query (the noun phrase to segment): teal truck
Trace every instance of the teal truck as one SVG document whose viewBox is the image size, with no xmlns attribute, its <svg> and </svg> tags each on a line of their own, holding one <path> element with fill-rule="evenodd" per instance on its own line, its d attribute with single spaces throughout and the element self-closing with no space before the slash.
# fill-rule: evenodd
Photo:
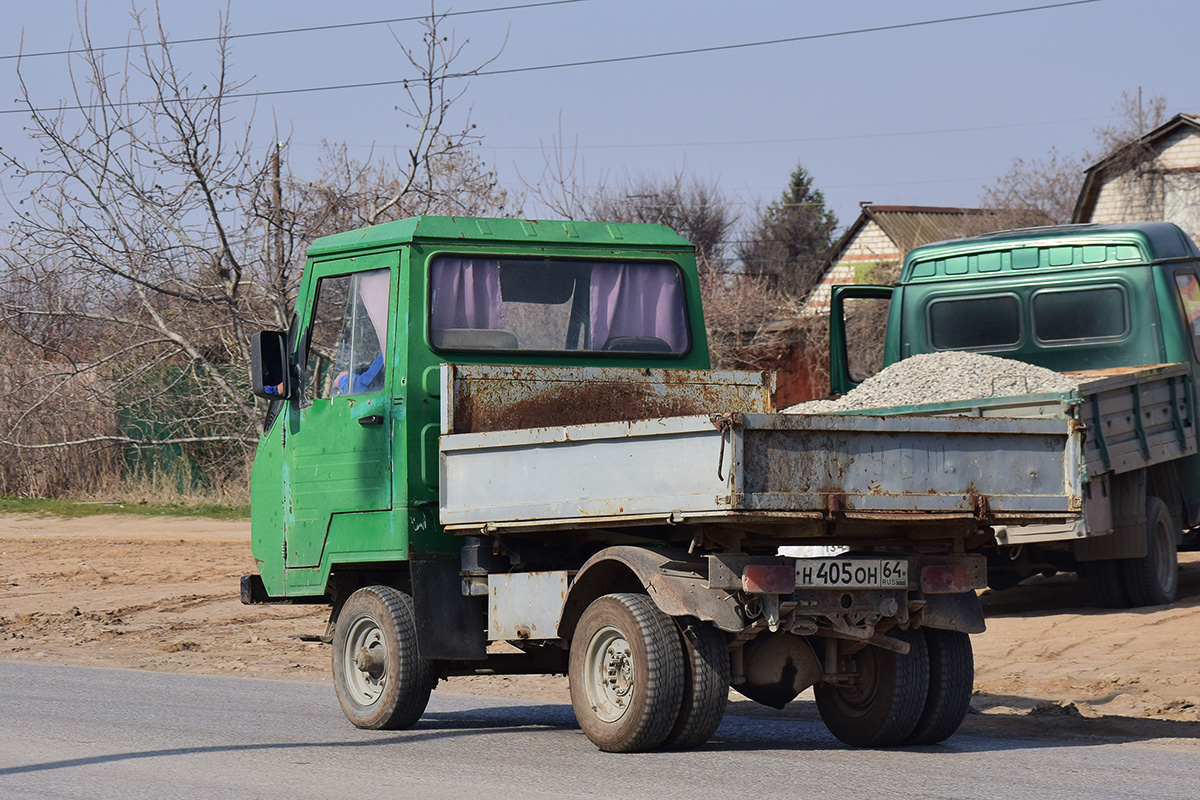
<svg viewBox="0 0 1200 800">
<path fill-rule="evenodd" d="M 1177 549 L 1200 523 L 1200 463 L 1196 443 L 1196 376 L 1200 361 L 1200 250 L 1182 230 L 1169 222 L 1120 225 L 1077 225 L 1014 230 L 919 247 L 907 254 L 897 286 L 845 286 L 834 290 L 831 318 L 831 381 L 833 393 L 849 392 L 863 376 L 851 375 L 846 342 L 847 309 L 857 300 L 890 300 L 882 360 L 885 366 L 915 355 L 946 350 L 967 350 L 1039 365 L 1077 379 L 1078 387 L 1066 392 L 970 400 L 933 407 L 868 409 L 851 413 L 897 417 L 911 413 L 1071 419 L 1084 434 L 1085 515 L 1067 524 L 993 526 L 994 543 L 986 549 L 990 586 L 1004 589 L 1031 575 L 1075 570 L 1087 579 L 1094 603 L 1103 607 L 1150 606 L 1174 601 L 1178 582 Z"/>
<path fill-rule="evenodd" d="M 241 578 L 242 602 L 326 604 L 336 694 L 349 721 L 363 728 L 402 728 L 418 721 L 439 679 L 472 674 L 566 674 L 579 726 L 599 748 L 611 751 L 693 748 L 705 742 L 720 724 L 730 686 L 757 702 L 780 708 L 810 686 L 829 730 L 854 746 L 920 745 L 941 741 L 955 732 L 967 711 L 974 676 L 969 634 L 985 629 L 976 590 L 985 586 L 984 546 L 996 525 L 1073 524 L 1084 511 L 1082 433 L 1066 418 L 886 417 L 775 414 L 772 374 L 710 370 L 694 247 L 674 232 L 656 225 L 421 217 L 325 237 L 311 247 L 289 331 L 260 331 L 251 339 L 253 389 L 269 405 L 252 472 L 252 549 L 259 571 Z M 840 545 L 847 552 L 827 558 L 781 557 L 779 546 Z"/>
</svg>

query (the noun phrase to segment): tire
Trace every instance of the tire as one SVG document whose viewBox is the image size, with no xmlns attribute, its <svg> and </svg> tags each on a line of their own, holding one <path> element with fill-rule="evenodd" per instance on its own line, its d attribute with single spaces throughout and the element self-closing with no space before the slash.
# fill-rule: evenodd
<svg viewBox="0 0 1200 800">
<path fill-rule="evenodd" d="M 923 712 L 914 729 L 904 741 L 909 745 L 927 745 L 939 743 L 950 737 L 960 726 L 968 712 L 973 689 L 974 672 L 972 647 L 969 636 L 961 632 L 926 628 L 924 632 L 929 662 L 929 686 Z"/>
<path fill-rule="evenodd" d="M 915 729 L 923 713 L 929 685 L 929 659 L 923 630 L 896 631 L 890 635 L 910 643 L 910 653 L 905 656 L 876 647 L 866 647 L 851 658 L 853 668 L 859 677 L 857 684 L 850 687 L 817 685 L 814 691 L 819 712 L 830 732 L 845 744 L 863 747 L 888 747 L 902 744 Z"/>
<path fill-rule="evenodd" d="M 707 742 L 720 725 L 725 711 L 730 684 L 730 661 L 725 635 L 712 626 L 692 619 L 680 629 L 683 657 L 683 675 L 681 704 L 675 724 L 662 745 L 662 749 L 683 750 L 693 749 Z"/>
<path fill-rule="evenodd" d="M 1085 575 L 1092 604 L 1097 607 L 1114 609 L 1130 607 L 1131 603 L 1129 595 L 1126 589 L 1122 566 L 1120 560 L 1104 560 L 1100 561 L 1086 562 Z"/>
<path fill-rule="evenodd" d="M 354 592 L 342 608 L 336 621 L 333 645 L 333 670 L 335 689 L 342 709 L 348 719 L 358 728 L 395 730 L 410 727 L 421 717 L 428 703 L 434 680 L 430 662 L 419 656 L 416 637 L 413 605 L 411 597 L 389 586 L 369 586 Z"/>
<path fill-rule="evenodd" d="M 1157 497 L 1148 497 L 1146 505 L 1146 523 L 1147 553 L 1144 558 L 1122 560 L 1124 582 L 1132 606 L 1152 606 L 1168 604 L 1175 600 L 1178 586 L 1178 560 L 1175 530 L 1171 515 L 1165 503 Z"/>
<path fill-rule="evenodd" d="M 663 743 L 672 731 L 681 709 L 684 667 L 679 632 L 671 618 L 662 613 L 646 595 L 626 593 L 601 596 L 585 610 L 578 623 L 571 644 L 568 672 L 572 705 L 581 729 L 599 749 L 611 752 L 635 752 L 651 750 Z"/>
</svg>

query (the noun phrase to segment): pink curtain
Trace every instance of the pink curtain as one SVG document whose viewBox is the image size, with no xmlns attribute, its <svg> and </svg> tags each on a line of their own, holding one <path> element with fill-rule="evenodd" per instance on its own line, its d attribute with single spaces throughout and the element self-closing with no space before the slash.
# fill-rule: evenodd
<svg viewBox="0 0 1200 800">
<path fill-rule="evenodd" d="M 630 265 L 598 263 L 592 267 L 590 284 L 592 347 L 601 350 L 610 339 L 625 337 L 653 337 L 665 341 L 675 353 L 685 352 L 688 341 L 681 284 L 675 268 L 664 265 Z"/>
<path fill-rule="evenodd" d="M 432 263 L 430 277 L 432 293 L 431 326 L 436 331 L 459 328 L 500 330 L 504 327 L 498 261 L 494 259 L 438 258 Z"/>
<path fill-rule="evenodd" d="M 386 340 L 390 282 L 391 272 L 385 269 L 361 273 L 359 279 L 359 293 L 379 342 L 381 352 L 386 352 Z"/>
</svg>

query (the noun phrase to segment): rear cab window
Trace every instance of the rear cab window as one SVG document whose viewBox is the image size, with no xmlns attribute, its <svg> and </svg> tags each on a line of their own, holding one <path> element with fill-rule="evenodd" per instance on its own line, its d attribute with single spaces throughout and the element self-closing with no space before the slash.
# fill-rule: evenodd
<svg viewBox="0 0 1200 800">
<path fill-rule="evenodd" d="M 494 351 L 552 353 L 560 352 L 678 357 L 689 353 L 691 346 L 683 278 L 679 268 L 672 262 L 615 261 L 440 255 L 429 261 L 429 341 L 435 350 L 451 352 Z"/>
<path fill-rule="evenodd" d="M 1041 290 L 1034 294 L 1031 301 L 1034 336 L 1039 343 L 1045 345 L 1066 344 L 1120 340 L 1129 333 L 1129 309 L 1125 291 L 1122 287 L 1114 285 L 1082 288 Z"/>
<path fill-rule="evenodd" d="M 1018 347 L 1022 341 L 1021 305 L 1017 296 L 1007 294 L 991 296 L 937 299 L 928 305 L 928 327 L 930 343 L 935 350 L 1000 350 Z"/>
</svg>

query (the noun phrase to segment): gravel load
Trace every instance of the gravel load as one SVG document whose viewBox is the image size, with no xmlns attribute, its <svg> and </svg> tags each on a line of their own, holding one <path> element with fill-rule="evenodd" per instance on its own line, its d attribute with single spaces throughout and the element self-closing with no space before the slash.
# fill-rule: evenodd
<svg viewBox="0 0 1200 800">
<path fill-rule="evenodd" d="M 1060 373 L 1018 361 L 970 352 L 943 351 L 913 356 L 895 363 L 865 381 L 852 391 L 837 400 L 815 400 L 785 408 L 784 413 L 823 413 L 895 406 L 953 402 L 972 399 L 1070 390 L 1078 386 L 1077 381 Z"/>
</svg>

